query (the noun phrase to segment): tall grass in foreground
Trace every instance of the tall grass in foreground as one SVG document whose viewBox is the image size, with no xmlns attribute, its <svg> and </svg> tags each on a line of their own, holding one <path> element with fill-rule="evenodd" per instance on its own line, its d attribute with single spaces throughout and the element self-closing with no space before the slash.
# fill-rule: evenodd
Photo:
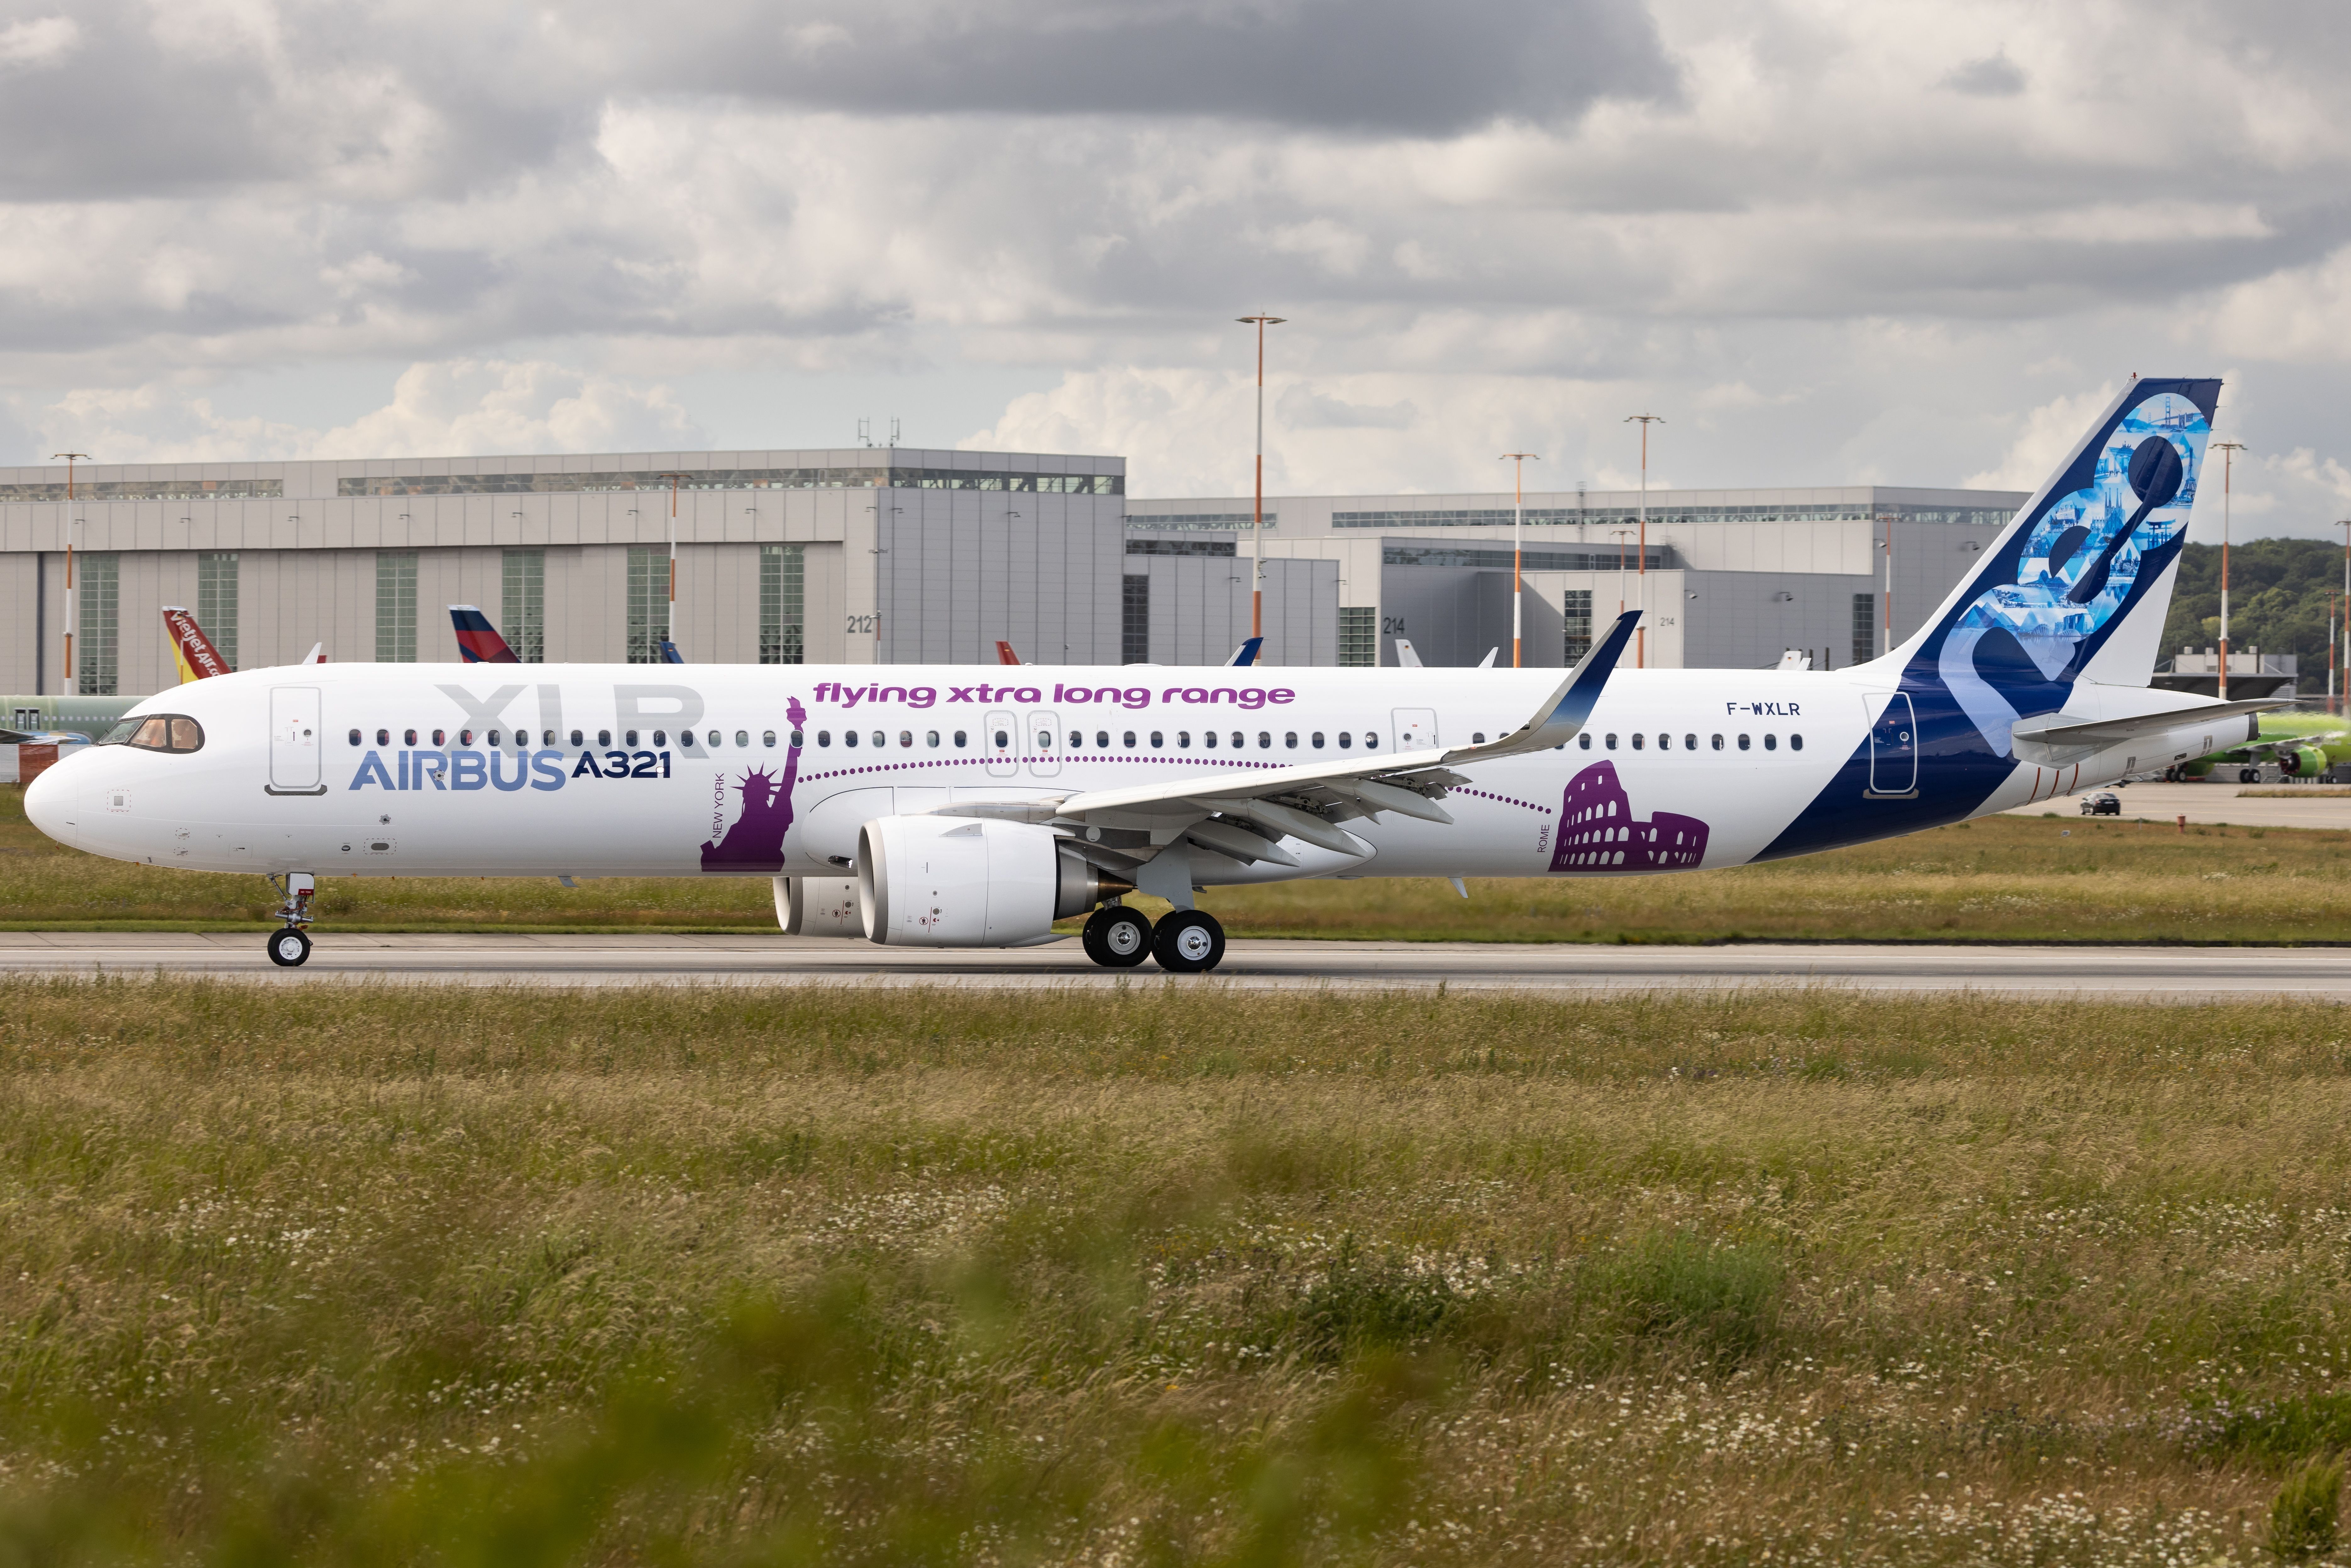
<svg viewBox="0 0 2351 1568">
<path fill-rule="evenodd" d="M 2333 1552 L 2334 1456 L 2351 1444 L 2351 1013 L 2304 1004 L 2155 1009 L 1792 991 L 1590 1001 L 1349 994 L 1270 998 L 1191 986 L 1064 995 L 825 989 L 463 992 L 132 982 L 0 982 L 0 1561 L 279 1563 L 741 1561 L 2188 1563 Z"/>
</svg>

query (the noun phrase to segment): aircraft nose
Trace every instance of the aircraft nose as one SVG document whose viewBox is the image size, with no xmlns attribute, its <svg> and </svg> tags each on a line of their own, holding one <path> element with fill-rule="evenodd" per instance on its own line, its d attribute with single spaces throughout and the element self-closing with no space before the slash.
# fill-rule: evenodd
<svg viewBox="0 0 2351 1568">
<path fill-rule="evenodd" d="M 61 842 L 74 845 L 78 797 L 77 758 L 68 758 L 44 770 L 24 791 L 24 807 L 28 820 L 43 833 Z"/>
</svg>

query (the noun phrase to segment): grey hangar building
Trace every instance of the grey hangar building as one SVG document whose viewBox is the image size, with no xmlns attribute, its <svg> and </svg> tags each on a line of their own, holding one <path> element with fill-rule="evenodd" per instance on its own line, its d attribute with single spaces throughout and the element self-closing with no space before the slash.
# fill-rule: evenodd
<svg viewBox="0 0 2351 1568">
<path fill-rule="evenodd" d="M 825 450 L 618 454 L 184 465 L 76 465 L 27 466 L 0 473 L 0 692 L 65 693 L 66 545 L 74 546 L 75 681 L 81 695 L 147 694 L 178 679 L 159 610 L 187 605 L 235 667 L 292 664 L 318 643 L 333 661 L 447 662 L 458 657 L 445 606 L 479 604 L 526 662 L 656 662 L 666 624 L 671 538 L 677 559 L 676 642 L 688 663 L 988 664 L 1001 638 L 1032 664 L 1219 664 L 1249 632 L 1250 497 L 1133 498 L 1121 457 L 860 447 Z M 1621 603 L 1648 611 L 1643 658 L 1653 667 L 1765 667 L 1794 650 L 1824 669 L 1866 660 L 1916 626 L 2028 497 L 2021 492 L 1860 487 L 1649 492 L 1643 551 L 1640 497 L 1618 491 L 1530 494 L 1525 503 L 1526 663 L 1570 664 Z M 1281 665 L 1395 665 L 1403 637 L 1430 666 L 1510 661 L 1511 503 L 1509 494 L 1268 497 L 1261 533 L 1267 662 Z"/>
</svg>

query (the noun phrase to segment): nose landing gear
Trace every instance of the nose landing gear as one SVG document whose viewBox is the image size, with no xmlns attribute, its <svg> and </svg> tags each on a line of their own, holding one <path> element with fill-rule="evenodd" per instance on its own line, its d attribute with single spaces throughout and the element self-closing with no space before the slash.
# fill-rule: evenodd
<svg viewBox="0 0 2351 1568">
<path fill-rule="evenodd" d="M 266 947 L 269 957 L 277 967 L 291 967 L 302 966 L 311 954 L 312 943 L 305 928 L 313 921 L 310 907 L 316 890 L 316 877 L 310 873 L 288 873 L 283 880 L 273 874 L 267 879 L 279 893 L 282 900 L 277 915 L 285 923 L 283 929 L 270 935 Z"/>
</svg>

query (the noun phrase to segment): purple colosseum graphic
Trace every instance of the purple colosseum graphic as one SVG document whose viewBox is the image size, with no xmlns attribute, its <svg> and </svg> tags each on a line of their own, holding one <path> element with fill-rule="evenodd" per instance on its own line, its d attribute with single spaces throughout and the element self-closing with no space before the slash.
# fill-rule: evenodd
<svg viewBox="0 0 2351 1568">
<path fill-rule="evenodd" d="M 787 711 L 792 732 L 780 779 L 758 768 L 746 774 L 737 787 L 743 800 L 741 813 L 716 844 L 706 841 L 701 845 L 701 868 L 706 872 L 778 873 L 784 863 L 783 840 L 794 819 L 792 797 L 800 749 L 799 741 L 807 716 L 797 698 L 789 700 Z"/>
<path fill-rule="evenodd" d="M 1563 792 L 1560 830 L 1550 869 L 1554 873 L 1604 869 L 1628 872 L 1689 868 L 1702 862 L 1709 831 L 1708 823 L 1692 817 L 1660 810 L 1646 822 L 1633 818 L 1628 799 L 1612 762 L 1601 761 L 1575 775 Z"/>
</svg>

